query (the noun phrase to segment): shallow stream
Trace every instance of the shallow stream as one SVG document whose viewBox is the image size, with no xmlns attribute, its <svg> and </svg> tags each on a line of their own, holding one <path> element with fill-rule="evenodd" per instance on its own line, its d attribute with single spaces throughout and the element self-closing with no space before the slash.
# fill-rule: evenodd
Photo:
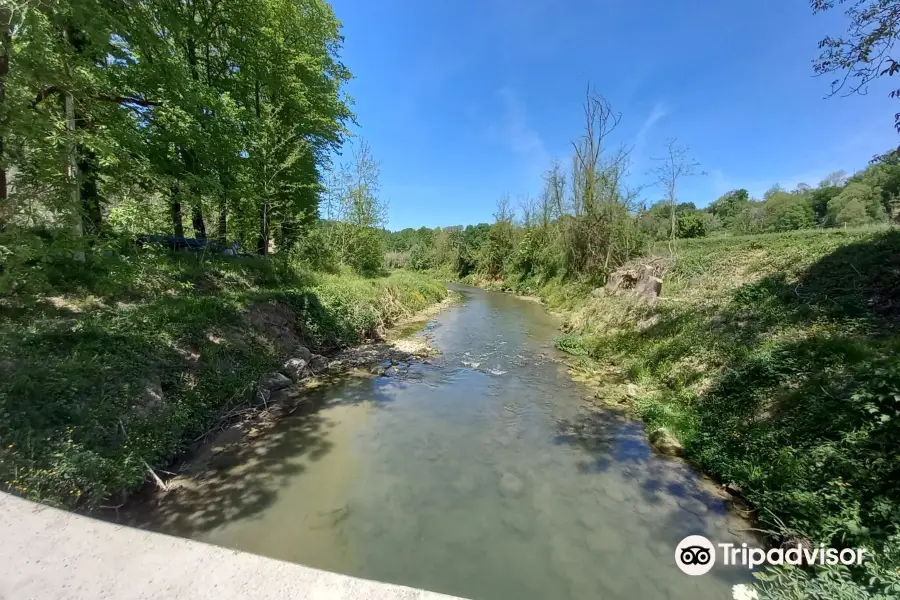
<svg viewBox="0 0 900 600">
<path fill-rule="evenodd" d="M 442 353 L 429 364 L 414 364 L 392 376 L 350 378 L 314 393 L 315 410 L 291 415 L 247 445 L 238 446 L 217 457 L 203 484 L 140 513 L 140 526 L 341 573 L 428 589 L 478 600 L 685 599 L 731 598 L 731 584 L 748 580 L 746 571 L 717 568 L 702 577 L 681 574 L 674 562 L 674 546 L 688 534 L 701 534 L 716 542 L 742 542 L 733 531 L 747 526 L 727 515 L 723 501 L 683 463 L 655 455 L 648 446 L 641 425 L 610 412 L 585 409 L 586 390 L 569 378 L 562 355 L 553 348 L 558 325 L 540 305 L 502 294 L 458 286 L 465 300 L 440 314 L 422 331 Z"/>
</svg>

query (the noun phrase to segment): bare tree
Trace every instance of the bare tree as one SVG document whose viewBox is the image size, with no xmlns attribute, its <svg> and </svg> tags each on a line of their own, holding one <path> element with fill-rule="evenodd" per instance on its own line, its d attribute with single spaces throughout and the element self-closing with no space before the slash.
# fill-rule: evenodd
<svg viewBox="0 0 900 600">
<path fill-rule="evenodd" d="M 530 196 L 524 196 L 519 199 L 518 203 L 522 216 L 523 225 L 527 228 L 533 227 L 540 223 L 540 208 L 534 198 Z"/>
<path fill-rule="evenodd" d="M 663 157 L 652 159 L 659 162 L 658 166 L 651 171 L 655 177 L 657 185 L 664 189 L 665 199 L 669 203 L 671 225 L 670 240 L 674 241 L 677 229 L 676 207 L 677 203 L 677 187 L 680 181 L 687 177 L 702 174 L 698 171 L 700 164 L 689 156 L 689 148 L 679 144 L 675 138 L 667 140 L 666 153 Z M 674 246 L 670 248 L 674 251 Z"/>
<path fill-rule="evenodd" d="M 498 199 L 496 212 L 494 215 L 495 221 L 499 223 L 512 223 L 514 218 L 514 214 L 511 202 L 508 194 L 505 194 Z"/>
<path fill-rule="evenodd" d="M 609 102 L 588 86 L 583 107 L 584 128 L 582 136 L 573 143 L 574 151 L 572 170 L 571 203 L 573 219 L 561 228 L 567 255 L 568 268 L 594 277 L 607 272 L 610 268 L 631 256 L 634 252 L 636 239 L 630 226 L 628 216 L 637 196 L 636 191 L 627 189 L 625 181 L 630 165 L 631 147 L 621 145 L 615 148 L 609 148 L 609 138 L 621 122 L 621 114 L 614 111 Z"/>
<path fill-rule="evenodd" d="M 558 219 L 567 212 L 565 197 L 566 189 L 566 178 L 559 163 L 555 161 L 544 175 L 545 186 L 540 199 L 540 216 L 543 227 L 547 228 L 553 219 Z"/>
<path fill-rule="evenodd" d="M 609 153 L 606 147 L 607 139 L 619 125 L 622 117 L 620 113 L 614 111 L 606 98 L 598 94 L 588 86 L 583 106 L 584 118 L 584 132 L 581 138 L 572 144 L 575 150 L 573 170 L 573 181 L 576 192 L 573 199 L 576 215 L 595 213 L 603 202 L 620 200 L 619 196 L 622 180 L 628 169 L 631 147 L 621 146 Z"/>
</svg>

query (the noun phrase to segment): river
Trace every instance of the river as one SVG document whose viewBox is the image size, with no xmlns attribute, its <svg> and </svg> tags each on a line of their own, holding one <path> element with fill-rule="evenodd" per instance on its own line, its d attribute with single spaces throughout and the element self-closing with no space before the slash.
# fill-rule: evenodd
<svg viewBox="0 0 900 600">
<path fill-rule="evenodd" d="M 683 463 L 655 455 L 648 446 L 641 425 L 609 411 L 586 410 L 586 390 L 569 378 L 562 354 L 553 348 L 558 324 L 540 305 L 503 294 L 458 286 L 464 301 L 439 314 L 419 335 L 428 335 L 442 354 L 429 364 L 413 364 L 392 377 L 351 377 L 314 393 L 313 409 L 292 414 L 248 444 L 220 453 L 200 485 L 142 510 L 133 522 L 147 528 L 350 575 L 418 587 L 479 600 L 612 599 L 731 599 L 731 584 L 747 580 L 747 572 L 718 566 L 705 576 L 691 577 L 679 572 L 674 561 L 675 545 L 688 534 L 702 534 L 715 542 L 742 542 L 734 530 L 747 526 L 728 515 L 722 500 Z"/>
</svg>

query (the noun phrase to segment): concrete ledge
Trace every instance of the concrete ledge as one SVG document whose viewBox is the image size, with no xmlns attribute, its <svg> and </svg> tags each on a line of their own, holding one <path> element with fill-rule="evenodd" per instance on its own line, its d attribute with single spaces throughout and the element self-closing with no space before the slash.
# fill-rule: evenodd
<svg viewBox="0 0 900 600">
<path fill-rule="evenodd" d="M 209 545 L 193 541 L 111 524 L 41 505 L 0 492 L 0 600 L 89 600 L 99 599 L 122 600 L 247 600 L 251 599 L 370 600 L 449 600 L 453 597 L 395 585 L 364 580 Z"/>
</svg>

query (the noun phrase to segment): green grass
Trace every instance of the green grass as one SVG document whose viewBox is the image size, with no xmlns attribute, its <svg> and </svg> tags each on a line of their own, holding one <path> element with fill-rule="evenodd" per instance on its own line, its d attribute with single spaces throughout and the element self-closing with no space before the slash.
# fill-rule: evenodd
<svg viewBox="0 0 900 600">
<path fill-rule="evenodd" d="M 367 280 L 351 274 L 319 274 L 273 259 L 222 259 L 120 248 L 105 256 L 98 252 L 84 263 L 73 262 L 68 254 L 22 264 L 3 273 L 8 291 L 0 300 L 0 481 L 6 489 L 42 502 L 71 507 L 91 507 L 139 488 L 147 475 L 143 461 L 162 468 L 211 425 L 224 408 L 247 400 L 258 377 L 284 361 L 284 349 L 275 327 L 256 327 L 248 317 L 248 309 L 277 303 L 276 317 L 289 316 L 291 334 L 315 351 L 326 352 L 356 343 L 403 317 L 445 297 L 445 287 L 425 277 L 404 272 Z M 147 402 L 147 386 L 162 388 L 164 402 Z"/>
<path fill-rule="evenodd" d="M 557 283 L 542 292 L 552 306 L 566 309 L 568 334 L 559 339 L 561 348 L 587 354 L 605 368 L 615 367 L 625 381 L 637 384 L 643 392 L 630 408 L 651 428 L 667 427 L 684 443 L 688 458 L 720 481 L 738 483 L 755 506 L 762 527 L 838 546 L 869 546 L 880 556 L 899 556 L 897 531 L 900 524 L 900 295 L 900 231 L 880 229 L 813 231 L 679 242 L 675 263 L 664 278 L 663 295 L 654 307 L 621 297 L 591 297 L 582 289 Z M 859 597 L 900 587 L 899 563 L 879 559 L 868 572 L 851 574 Z M 802 590 L 837 589 L 819 581 Z M 796 597 L 779 592 L 785 586 L 768 588 L 773 597 Z M 805 572 L 795 571 L 788 576 L 802 581 Z"/>
</svg>

